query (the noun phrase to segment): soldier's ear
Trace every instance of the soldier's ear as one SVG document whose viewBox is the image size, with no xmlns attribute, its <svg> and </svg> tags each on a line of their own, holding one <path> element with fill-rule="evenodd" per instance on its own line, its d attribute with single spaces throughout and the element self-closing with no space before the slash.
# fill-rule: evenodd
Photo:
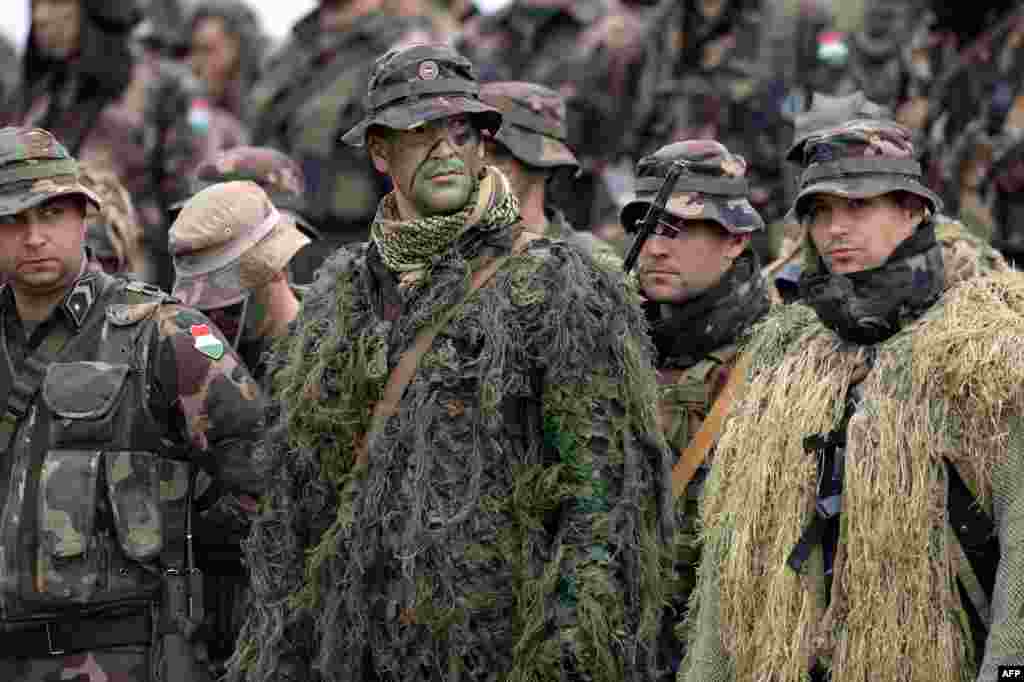
<svg viewBox="0 0 1024 682">
<path fill-rule="evenodd" d="M 367 148 L 375 167 L 377 171 L 385 175 L 389 174 L 389 147 L 386 141 L 381 135 L 371 128 L 367 137 Z"/>
</svg>

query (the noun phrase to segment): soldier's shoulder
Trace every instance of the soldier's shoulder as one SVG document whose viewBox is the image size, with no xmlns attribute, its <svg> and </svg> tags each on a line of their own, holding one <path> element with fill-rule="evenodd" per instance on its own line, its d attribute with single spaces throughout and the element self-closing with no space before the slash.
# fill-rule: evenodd
<svg viewBox="0 0 1024 682">
<path fill-rule="evenodd" d="M 1008 271 L 1010 267 L 1003 256 L 985 240 L 975 234 L 960 221 L 939 213 L 934 219 L 936 237 L 942 250 L 947 286 L 952 286 L 977 276 Z"/>
</svg>

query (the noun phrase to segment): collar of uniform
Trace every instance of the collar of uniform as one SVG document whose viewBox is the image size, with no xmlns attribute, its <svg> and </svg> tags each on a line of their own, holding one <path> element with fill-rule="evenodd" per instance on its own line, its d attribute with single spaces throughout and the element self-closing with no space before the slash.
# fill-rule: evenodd
<svg viewBox="0 0 1024 682">
<path fill-rule="evenodd" d="M 62 300 L 58 307 L 75 329 L 79 329 L 98 298 L 101 290 L 100 273 L 87 272 L 81 275 Z M 5 284 L 0 292 L 0 304 L 5 310 L 17 311 L 13 290 L 9 284 Z"/>
</svg>

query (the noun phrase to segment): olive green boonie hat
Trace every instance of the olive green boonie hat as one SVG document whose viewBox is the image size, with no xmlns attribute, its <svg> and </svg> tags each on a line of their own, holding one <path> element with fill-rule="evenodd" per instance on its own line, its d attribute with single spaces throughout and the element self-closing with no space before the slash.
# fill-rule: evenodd
<svg viewBox="0 0 1024 682">
<path fill-rule="evenodd" d="M 906 191 L 919 196 L 927 202 L 933 215 L 941 211 L 942 203 L 938 196 L 923 184 L 921 166 L 915 158 L 910 130 L 894 122 L 880 119 L 854 119 L 843 124 L 812 135 L 801 142 L 800 151 L 804 168 L 793 210 L 797 218 L 802 221 L 806 215 L 810 197 L 816 194 L 829 194 L 847 198 L 871 198 L 897 191 Z"/>
<path fill-rule="evenodd" d="M 169 240 L 175 268 L 175 280 L 172 292 L 185 305 L 203 310 L 219 308 L 238 303 L 247 297 L 250 291 L 271 281 L 310 240 L 298 230 L 293 220 L 279 212 L 262 188 L 250 181 L 233 181 L 213 185 L 201 191 L 188 201 L 170 229 Z"/>
<path fill-rule="evenodd" d="M 707 220 L 715 222 L 732 234 L 745 234 L 764 229 L 763 219 L 749 201 L 749 186 L 746 177 L 746 162 L 742 156 L 730 152 L 725 146 L 714 140 L 689 140 L 671 144 L 640 160 L 637 166 L 635 190 L 636 198 L 623 206 L 620 217 L 626 232 L 634 232 L 656 197 L 673 164 L 682 164 L 682 169 L 665 206 L 665 212 L 684 220 Z"/>
<path fill-rule="evenodd" d="M 570 167 L 578 169 L 580 165 L 577 158 L 567 145 L 566 106 L 564 97 L 554 90 L 534 83 L 509 81 L 485 83 L 481 88 L 481 99 L 501 112 L 502 124 L 494 138 L 508 149 L 513 156 L 524 164 L 540 168 Z"/>
<path fill-rule="evenodd" d="M 0 216 L 14 215 L 57 197 L 72 195 L 82 195 L 98 209 L 102 206 L 99 197 L 81 183 L 78 163 L 51 133 L 40 128 L 6 127 L 0 129 Z"/>
<path fill-rule="evenodd" d="M 344 143 L 358 147 L 365 145 L 367 131 L 372 126 L 377 125 L 396 130 L 409 130 L 430 121 L 461 114 L 471 114 L 477 127 L 484 130 L 497 131 L 501 124 L 501 113 L 480 100 L 480 86 L 473 66 L 470 61 L 446 45 L 418 45 L 388 52 L 378 59 L 369 78 L 368 91 L 364 100 L 365 118 L 341 137 Z"/>
</svg>

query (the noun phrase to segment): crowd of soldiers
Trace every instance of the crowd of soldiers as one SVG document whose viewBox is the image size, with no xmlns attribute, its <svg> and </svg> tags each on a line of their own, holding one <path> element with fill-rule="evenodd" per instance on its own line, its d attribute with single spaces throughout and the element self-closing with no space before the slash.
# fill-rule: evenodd
<svg viewBox="0 0 1024 682">
<path fill-rule="evenodd" d="M 960 5 L 909 0 L 864 0 L 861 21 L 845 27 L 830 3 L 757 0 L 513 0 L 491 15 L 464 1 L 324 0 L 275 48 L 246 1 L 30 0 L 32 26 L 17 65 L 0 71 L 0 551 L 0 679 L 18 682 L 283 682 L 630 681 L 729 682 L 996 681 L 1024 655 L 1024 329 L 1024 230 L 1015 230 L 1024 182 L 1024 5 L 1003 1 Z"/>
</svg>

